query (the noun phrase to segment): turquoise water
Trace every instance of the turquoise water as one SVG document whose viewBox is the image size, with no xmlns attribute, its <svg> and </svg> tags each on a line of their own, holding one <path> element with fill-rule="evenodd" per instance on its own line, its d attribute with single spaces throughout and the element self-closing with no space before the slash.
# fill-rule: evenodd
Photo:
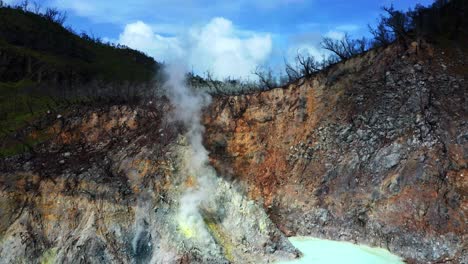
<svg viewBox="0 0 468 264">
<path fill-rule="evenodd" d="M 288 239 L 297 249 L 303 253 L 303 257 L 299 259 L 291 261 L 279 262 L 282 264 L 334 264 L 399 264 L 404 263 L 402 259 L 386 250 L 381 248 L 374 248 L 362 245 L 358 245 L 346 242 L 326 240 L 309 237 L 292 237 Z"/>
</svg>

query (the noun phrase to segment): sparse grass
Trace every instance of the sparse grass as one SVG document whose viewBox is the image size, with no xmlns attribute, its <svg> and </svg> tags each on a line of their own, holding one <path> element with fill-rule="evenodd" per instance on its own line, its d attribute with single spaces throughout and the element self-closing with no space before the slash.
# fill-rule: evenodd
<svg viewBox="0 0 468 264">
<path fill-rule="evenodd" d="M 7 145 L 6 147 L 0 147 L 0 157 L 7 157 L 12 156 L 29 151 L 28 145 L 32 147 L 36 145 L 41 143 L 49 137 L 37 138 L 33 138 L 29 137 L 25 140 L 25 144 L 21 142 L 3 138 L 2 140 L 8 140 Z"/>
<path fill-rule="evenodd" d="M 35 83 L 29 80 L 22 80 L 17 82 L 0 82 L 0 157 L 15 155 L 28 150 L 28 146 L 33 146 L 44 141 L 49 136 L 44 132 L 38 132 L 34 135 L 28 135 L 20 140 L 12 137 L 13 133 L 24 127 L 45 115 L 50 106 L 60 107 L 56 104 L 61 101 L 55 101 L 51 98 L 34 92 Z"/>
<path fill-rule="evenodd" d="M 54 101 L 50 97 L 34 94 L 34 92 L 26 91 L 29 88 L 34 87 L 34 83 L 28 80 L 22 80 L 15 83 L 4 83 L 0 82 L 0 126 L 4 132 L 6 131 L 10 132 L 18 129 L 30 122 L 36 118 L 41 116 L 46 113 L 49 105 L 53 105 Z"/>
<path fill-rule="evenodd" d="M 91 83 L 98 83 L 99 87 L 117 87 L 111 91 L 113 96 L 128 96 L 126 83 L 134 85 L 149 83 L 155 76 L 160 65 L 152 58 L 140 52 L 126 47 L 107 44 L 85 34 L 79 35 L 69 28 L 65 28 L 58 22 L 48 19 L 43 14 L 38 14 L 18 8 L 8 7 L 0 7 L 0 53 L 5 64 L 0 71 L 0 157 L 18 154 L 47 139 L 47 134 L 41 133 L 33 137 L 24 132 L 16 133 L 45 115 L 48 110 L 61 109 L 70 104 L 74 104 L 82 100 L 84 95 L 89 93 L 87 89 Z M 84 101 L 94 100 L 90 94 Z M 98 97 L 103 95 L 96 93 Z"/>
</svg>

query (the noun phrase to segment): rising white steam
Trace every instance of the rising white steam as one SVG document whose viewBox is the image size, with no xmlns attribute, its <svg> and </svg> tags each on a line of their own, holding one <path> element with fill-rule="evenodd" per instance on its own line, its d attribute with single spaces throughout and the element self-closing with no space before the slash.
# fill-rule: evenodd
<svg viewBox="0 0 468 264">
<path fill-rule="evenodd" d="M 183 160 L 184 176 L 194 182 L 182 195 L 178 214 L 179 224 L 187 236 L 196 236 L 203 239 L 208 238 L 209 234 L 205 227 L 204 221 L 200 212 L 200 207 L 209 198 L 208 195 L 213 192 L 215 184 L 216 174 L 213 168 L 209 165 L 208 152 L 202 144 L 204 128 L 201 122 L 202 109 L 211 102 L 211 97 L 207 94 L 199 91 L 195 91 L 187 86 L 185 77 L 187 72 L 184 67 L 177 65 L 171 65 L 166 67 L 167 81 L 164 87 L 168 97 L 174 107 L 173 119 L 183 122 L 188 131 L 186 135 L 190 148 Z"/>
</svg>

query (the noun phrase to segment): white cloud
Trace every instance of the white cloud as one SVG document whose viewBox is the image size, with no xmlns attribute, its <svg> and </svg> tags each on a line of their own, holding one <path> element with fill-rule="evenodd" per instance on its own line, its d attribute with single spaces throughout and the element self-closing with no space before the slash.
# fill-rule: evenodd
<svg viewBox="0 0 468 264">
<path fill-rule="evenodd" d="M 312 56 L 318 60 L 321 60 L 324 55 L 326 54 L 323 49 L 321 49 L 318 45 L 314 45 L 305 43 L 300 43 L 302 44 L 295 45 L 288 50 L 288 57 L 290 61 L 292 60 L 299 54 Z"/>
<path fill-rule="evenodd" d="M 313 56 L 315 59 L 320 60 L 326 55 L 329 54 L 325 50 L 321 48 L 320 44 L 322 37 L 320 33 L 305 33 L 303 34 L 295 35 L 290 39 L 290 43 L 287 52 L 287 57 L 286 57 L 288 61 L 292 62 L 298 54 L 307 55 Z"/>
<path fill-rule="evenodd" d="M 328 31 L 324 36 L 336 40 L 340 40 L 344 38 L 346 33 L 351 33 L 349 32 L 357 31 L 360 27 L 356 25 L 352 24 L 344 24 L 336 27 L 332 30 Z"/>
<path fill-rule="evenodd" d="M 199 27 L 193 27 L 187 31 L 175 37 L 165 37 L 155 33 L 152 27 L 140 21 L 127 25 L 119 38 L 119 42 L 130 47 L 143 51 L 154 57 L 158 60 L 170 61 L 175 59 L 184 61 L 198 73 L 209 71 L 217 78 L 234 77 L 251 77 L 253 72 L 257 66 L 265 62 L 268 58 L 272 50 L 272 40 L 270 34 L 260 33 L 238 30 L 231 21 L 224 18 L 219 17 L 213 19 L 206 25 Z"/>
<path fill-rule="evenodd" d="M 344 32 L 332 30 L 332 31 L 327 32 L 325 35 L 325 37 L 328 37 L 335 40 L 340 40 L 344 38 L 345 34 Z"/>
<path fill-rule="evenodd" d="M 153 29 L 148 25 L 141 21 L 137 21 L 137 22 L 126 25 L 124 31 L 120 34 L 118 42 L 130 47 L 147 53 L 160 61 L 169 61 L 179 57 L 183 56 L 183 51 L 178 39 L 174 37 L 164 37 L 154 33 Z"/>
<path fill-rule="evenodd" d="M 237 32 L 231 21 L 223 18 L 214 18 L 208 24 L 201 28 L 195 28 L 190 31 L 190 40 L 191 44 L 189 58 L 189 63 L 202 69 L 209 70 L 213 72 L 216 77 L 225 77 L 230 76 L 237 77 L 241 76 L 246 77 L 250 76 L 257 66 L 265 61 L 271 53 L 272 47 L 271 35 L 267 34 L 248 33 L 249 37 L 241 38 L 241 33 Z"/>
<path fill-rule="evenodd" d="M 156 24 L 148 24 L 154 32 L 156 32 L 161 35 L 179 35 L 183 34 L 186 30 L 186 27 L 183 25 L 167 23 L 158 23 Z"/>
</svg>

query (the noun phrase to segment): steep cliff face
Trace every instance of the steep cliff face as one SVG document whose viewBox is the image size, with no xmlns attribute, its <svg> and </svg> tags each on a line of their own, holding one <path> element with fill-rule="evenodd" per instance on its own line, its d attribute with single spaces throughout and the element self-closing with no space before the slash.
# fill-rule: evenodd
<svg viewBox="0 0 468 264">
<path fill-rule="evenodd" d="M 308 80 L 301 80 L 287 87 L 250 95 L 218 98 L 205 114 L 206 144 L 211 151 L 211 159 L 216 168 L 224 174 L 247 184 L 251 198 L 262 201 L 271 218 L 283 232 L 289 235 L 310 235 L 334 239 L 358 241 L 387 248 L 413 262 L 445 262 L 460 263 L 468 261 L 464 246 L 466 237 L 468 136 L 467 111 L 467 56 L 461 51 L 453 53 L 428 46 L 421 47 L 414 43 L 407 49 L 394 45 L 384 50 L 372 51 L 334 66 Z"/>
<path fill-rule="evenodd" d="M 425 46 L 412 45 L 408 50 L 394 45 L 384 50 L 375 50 L 332 67 L 307 80 L 301 80 L 287 87 L 250 95 L 213 98 L 213 103 L 204 111 L 205 145 L 211 150 L 210 159 L 220 176 L 209 167 L 210 189 L 199 192 L 205 197 L 201 203 L 194 197 L 186 199 L 186 191 L 201 185 L 186 158 L 193 156 L 183 125 L 169 120 L 173 107 L 165 100 L 138 107 L 120 106 L 83 107 L 57 116 L 51 114 L 36 128 L 28 128 L 23 133 L 51 138 L 44 144 L 35 146 L 33 153 L 0 159 L 0 263 L 265 263 L 299 256 L 285 237 L 291 235 L 306 235 L 357 242 L 384 247 L 414 263 L 438 262 L 467 263 L 466 239 L 468 135 L 467 110 L 466 58 L 463 52 L 455 54 Z M 195 226 L 193 215 L 181 213 L 185 201 L 194 208 L 199 221 Z"/>
<path fill-rule="evenodd" d="M 213 176 L 208 196 L 195 210 L 204 219 L 199 227 L 193 224 L 192 214 L 181 214 L 182 203 L 194 204 L 197 197 L 182 198 L 186 190 L 198 185 L 197 179 L 188 174 L 187 156 L 192 154 L 180 125 L 168 122 L 164 115 L 171 109 L 165 102 L 158 102 L 158 107 L 131 108 L 126 106 L 116 106 L 108 108 L 85 108 L 64 114 L 57 119 L 50 116 L 49 125 L 42 133 L 48 133 L 54 138 L 36 149 L 36 153 L 3 159 L 0 168 L 0 263 L 256 263 L 289 259 L 299 256 L 297 252 L 269 218 L 261 206 L 248 199 L 239 188 L 227 181 Z"/>
</svg>

